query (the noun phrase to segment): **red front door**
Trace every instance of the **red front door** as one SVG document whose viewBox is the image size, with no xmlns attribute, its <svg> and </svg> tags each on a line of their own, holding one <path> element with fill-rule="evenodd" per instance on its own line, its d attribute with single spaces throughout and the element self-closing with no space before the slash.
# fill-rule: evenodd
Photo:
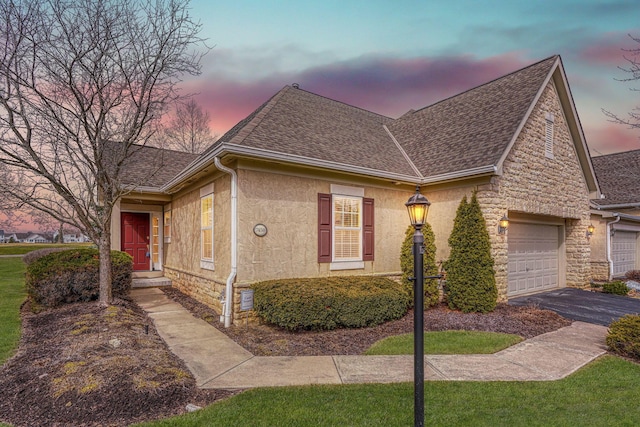
<svg viewBox="0 0 640 427">
<path fill-rule="evenodd" d="M 129 254 L 133 257 L 133 271 L 150 270 L 150 255 L 149 242 L 150 226 L 148 213 L 129 213 L 123 212 L 121 215 L 121 250 Z"/>
</svg>

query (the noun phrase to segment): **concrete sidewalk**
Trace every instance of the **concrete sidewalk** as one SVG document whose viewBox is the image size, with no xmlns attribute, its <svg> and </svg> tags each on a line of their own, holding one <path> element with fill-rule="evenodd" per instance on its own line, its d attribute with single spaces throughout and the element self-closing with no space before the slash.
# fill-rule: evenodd
<svg viewBox="0 0 640 427">
<path fill-rule="evenodd" d="M 319 384 L 413 382 L 413 356 L 329 356 L 265 357 L 255 356 L 203 320 L 195 318 L 181 305 L 170 300 L 159 288 L 148 288 L 131 290 L 132 298 L 148 313 L 160 335 L 174 353 L 184 361 L 201 388 L 224 389 Z M 557 380 L 565 377 L 606 352 L 605 339 L 607 327 L 575 321 L 571 326 L 530 339 L 497 353 L 488 355 L 425 355 L 425 380 L 492 381 L 536 381 Z"/>
</svg>

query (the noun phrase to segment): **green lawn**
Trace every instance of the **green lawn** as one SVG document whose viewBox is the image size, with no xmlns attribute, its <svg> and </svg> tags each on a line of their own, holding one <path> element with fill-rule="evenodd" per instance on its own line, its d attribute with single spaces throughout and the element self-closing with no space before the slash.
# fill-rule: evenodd
<svg viewBox="0 0 640 427">
<path fill-rule="evenodd" d="M 0 244 L 0 255 L 22 255 L 35 250 L 39 249 L 57 247 L 62 247 L 71 249 L 75 247 L 82 247 L 91 246 L 91 243 L 81 243 L 59 244 L 37 244 L 8 243 L 4 244 Z"/>
<path fill-rule="evenodd" d="M 20 337 L 20 329 L 21 325 L 20 321 L 19 308 L 26 295 L 24 287 L 24 276 L 25 266 L 20 257 L 15 258 L 0 258 L 0 365 L 4 363 L 13 353 L 17 347 Z"/>
<path fill-rule="evenodd" d="M 478 331 L 433 331 L 424 333 L 424 354 L 491 354 L 521 342 L 522 338 L 517 335 Z M 392 355 L 413 354 L 413 333 L 389 337 L 374 344 L 364 353 L 368 355 Z"/>
<path fill-rule="evenodd" d="M 627 426 L 640 425 L 640 411 L 636 408 L 640 387 L 640 365 L 607 355 L 563 380 L 550 382 L 425 382 L 425 426 Z M 261 389 L 254 389 L 191 414 L 142 425 L 147 426 L 378 426 L 407 426 L 413 424 L 413 384 L 318 386 Z"/>
</svg>

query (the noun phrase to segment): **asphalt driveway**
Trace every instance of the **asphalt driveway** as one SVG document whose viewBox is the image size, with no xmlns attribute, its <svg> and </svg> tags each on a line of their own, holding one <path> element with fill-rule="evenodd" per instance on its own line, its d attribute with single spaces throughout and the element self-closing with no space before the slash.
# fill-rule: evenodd
<svg viewBox="0 0 640 427">
<path fill-rule="evenodd" d="M 507 304 L 518 306 L 531 305 L 551 310 L 569 319 L 607 326 L 613 321 L 627 314 L 640 314 L 640 299 L 588 291 L 572 288 L 563 288 L 547 292 L 510 299 Z"/>
</svg>

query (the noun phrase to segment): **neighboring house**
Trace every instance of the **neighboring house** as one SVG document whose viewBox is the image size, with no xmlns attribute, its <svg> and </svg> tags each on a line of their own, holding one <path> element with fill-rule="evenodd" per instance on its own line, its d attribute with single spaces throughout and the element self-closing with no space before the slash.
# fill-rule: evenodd
<svg viewBox="0 0 640 427">
<path fill-rule="evenodd" d="M 5 234 L 4 230 L 1 230 L 0 228 L 0 243 L 4 243 Z"/>
<path fill-rule="evenodd" d="M 63 243 L 83 243 L 91 241 L 87 236 L 80 233 L 63 233 Z M 57 242 L 59 241 L 59 232 L 55 232 L 52 237 L 52 241 Z"/>
<path fill-rule="evenodd" d="M 640 269 L 640 246 L 638 242 L 640 235 L 640 150 L 631 151 L 593 157 L 592 161 L 601 190 L 602 196 L 591 201 L 592 211 L 591 220 L 594 227 L 594 233 L 591 239 L 591 255 L 592 277 L 597 280 L 609 280 L 616 277 L 622 277 L 627 271 Z"/>
<path fill-rule="evenodd" d="M 50 243 L 51 239 L 41 234 L 31 233 L 27 233 L 28 235 L 22 240 L 21 241 L 25 243 Z"/>
<path fill-rule="evenodd" d="M 597 198 L 600 192 L 560 56 L 553 56 L 523 69 L 427 107 L 393 119 L 302 90 L 296 85 L 284 87 L 195 159 L 173 152 L 159 175 L 120 201 L 112 221 L 112 246 L 133 254 L 138 275 L 165 275 L 177 288 L 224 312 L 226 325 L 245 316 L 240 309 L 241 292 L 258 280 L 337 275 L 399 275 L 399 251 L 409 222 L 404 204 L 419 185 L 432 204 L 427 218 L 435 232 L 438 262 L 449 257 L 448 239 L 460 199 L 477 191 L 490 236 L 500 299 L 567 286 L 582 287 L 589 283 L 589 241 L 585 233 L 590 222 L 589 199 Z M 152 149 L 142 149 L 132 158 L 130 185 L 148 174 L 143 156 L 160 154 Z M 497 223 L 506 214 L 511 221 L 507 233 L 500 233 Z M 148 168 L 157 169 L 156 160 Z"/>
</svg>

